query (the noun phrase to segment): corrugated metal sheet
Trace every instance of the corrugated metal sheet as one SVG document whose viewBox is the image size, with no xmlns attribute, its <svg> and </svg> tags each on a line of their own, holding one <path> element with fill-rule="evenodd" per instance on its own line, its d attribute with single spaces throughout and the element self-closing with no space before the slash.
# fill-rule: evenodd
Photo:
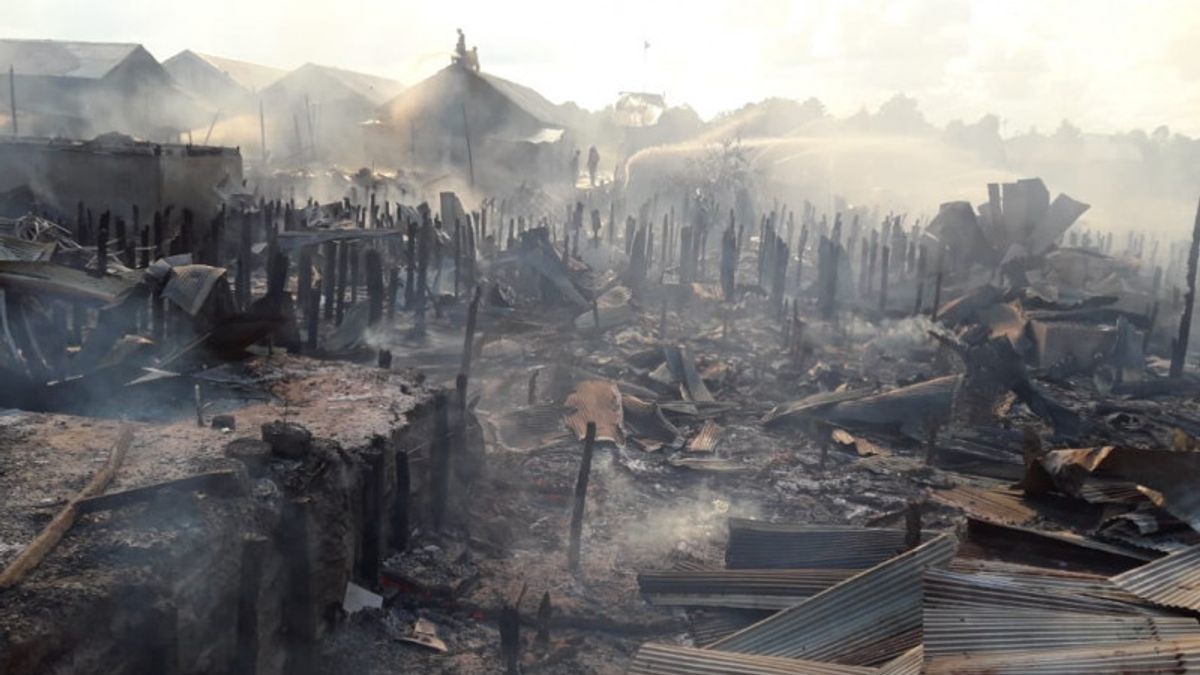
<svg viewBox="0 0 1200 675">
<path fill-rule="evenodd" d="M 1113 584 L 1142 598 L 1163 606 L 1200 610 L 1200 546 L 1194 546 L 1113 577 Z"/>
<path fill-rule="evenodd" d="M 1167 617 L 1092 615 L 1069 612 L 1053 612 L 1024 609 L 996 609 L 972 607 L 949 609 L 927 608 L 924 613 L 924 651 L 930 660 L 964 654 L 1064 649 L 1138 640 L 1161 641 L 1193 638 L 1200 639 L 1200 626 L 1195 619 L 1186 617 Z"/>
<path fill-rule="evenodd" d="M 926 608 L 945 608 L 1018 609 L 1073 612 L 1088 614 L 1121 615 L 1165 615 L 1166 613 L 1149 606 L 1133 604 L 1061 591 L 1048 584 L 1040 584 L 1030 580 L 1019 581 L 992 575 L 963 574 L 945 570 L 930 569 L 923 578 Z"/>
<path fill-rule="evenodd" d="M 935 501 L 953 507 L 959 508 L 972 515 L 986 520 L 1014 525 L 1028 524 L 1038 516 L 1038 512 L 1023 500 L 1021 492 L 1010 489 L 985 489 L 968 486 L 956 486 L 948 489 L 932 491 L 930 495 Z"/>
<path fill-rule="evenodd" d="M 815 568 L 865 569 L 890 559 L 904 550 L 905 534 L 903 530 L 844 526 L 780 524 L 741 519 L 729 519 L 729 538 L 726 551 L 726 566 L 732 569 Z"/>
<path fill-rule="evenodd" d="M 922 666 L 924 659 L 924 653 L 923 646 L 916 646 L 903 654 L 882 666 L 877 673 L 877 675 L 921 675 Z"/>
<path fill-rule="evenodd" d="M 1145 605 L 1145 601 L 1113 584 L 1108 577 L 1093 574 L 1077 573 L 1049 568 L 1039 568 L 996 561 L 961 559 L 953 560 L 948 569 L 954 572 L 983 575 L 987 578 L 1034 586 L 1039 590 L 1048 590 L 1053 592 L 1080 595 L 1138 605 Z"/>
<path fill-rule="evenodd" d="M 565 404 L 569 412 L 564 419 L 567 426 L 575 433 L 577 438 L 581 440 L 585 437 L 587 422 L 594 422 L 596 426 L 596 440 L 612 442 L 620 445 L 624 444 L 623 412 L 622 397 L 617 387 L 613 382 L 604 380 L 588 380 L 579 383 L 574 392 L 567 397 Z"/>
<path fill-rule="evenodd" d="M 712 648 L 753 654 L 802 658 L 858 665 L 881 663 L 910 649 L 920 642 L 922 598 L 922 575 L 930 568 L 947 565 L 953 557 L 958 543 L 953 536 L 942 534 L 915 548 L 867 570 L 812 597 L 714 644 Z"/>
<path fill-rule="evenodd" d="M 696 435 L 689 440 L 688 445 L 688 450 L 694 452 L 710 453 L 715 451 L 722 429 L 711 420 L 706 420 L 701 429 Z"/>
<path fill-rule="evenodd" d="M 1200 638 L 1165 642 L 1136 641 L 1066 649 L 976 654 L 926 661 L 925 674 L 930 675 L 1136 675 L 1200 672 Z"/>
<path fill-rule="evenodd" d="M 638 581 L 641 592 L 651 604 L 663 605 L 723 607 L 757 609 L 785 609 L 856 574 L 860 570 L 822 569 L 768 569 L 764 570 L 717 570 L 651 571 L 639 573 Z"/>
<path fill-rule="evenodd" d="M 693 648 L 648 643 L 641 646 L 627 672 L 636 675 L 864 675 L 875 675 L 875 669 L 785 658 L 756 656 Z"/>
<path fill-rule="evenodd" d="M 717 610 L 689 610 L 689 634 L 695 644 L 702 647 L 708 646 L 770 616 L 772 611 L 737 609 L 721 609 Z"/>
</svg>

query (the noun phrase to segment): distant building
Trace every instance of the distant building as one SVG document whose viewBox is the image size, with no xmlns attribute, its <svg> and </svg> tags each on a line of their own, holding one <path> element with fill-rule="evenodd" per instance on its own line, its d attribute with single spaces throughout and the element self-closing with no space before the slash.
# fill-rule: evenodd
<svg viewBox="0 0 1200 675">
<path fill-rule="evenodd" d="M 460 64 L 451 64 L 380 107 L 378 119 L 365 127 L 370 155 L 377 164 L 399 165 L 405 163 L 422 167 L 443 167 L 461 169 L 466 174 L 470 164 L 474 164 L 476 179 L 485 183 L 487 176 L 494 171 L 508 172 L 510 176 L 539 180 L 564 175 L 571 142 L 568 121 L 562 110 L 532 89 Z M 470 156 L 467 147 L 468 137 L 471 145 Z"/>
<path fill-rule="evenodd" d="M 621 126 L 630 127 L 645 127 L 655 125 L 667 107 L 664 96 L 660 94 L 637 92 L 622 92 L 614 106 L 614 111 L 617 123 Z"/>
<path fill-rule="evenodd" d="M 163 67 L 186 92 L 228 116 L 238 112 L 257 108 L 258 93 L 287 74 L 284 70 L 248 62 L 225 58 L 184 50 L 164 61 Z"/>
<path fill-rule="evenodd" d="M 209 114 L 200 103 L 183 92 L 151 54 L 140 45 L 128 43 L 104 43 L 2 39 L 0 43 L 0 80 L 6 99 L 10 84 L 8 66 L 13 69 L 19 129 L 22 135 L 73 138 L 86 138 L 112 131 L 158 140 L 178 140 L 180 132 L 199 125 Z M 8 105 L 0 113 L 10 125 Z"/>
<path fill-rule="evenodd" d="M 391 79 L 309 63 L 286 74 L 262 90 L 261 95 L 267 120 L 267 143 L 270 154 L 277 157 L 309 158 L 314 157 L 336 161 L 343 158 L 359 160 L 363 155 L 361 124 L 372 118 L 380 105 L 400 93 L 404 88 L 402 84 Z"/>
<path fill-rule="evenodd" d="M 147 222 L 153 212 L 173 205 L 176 213 L 188 208 L 198 216 L 209 217 L 219 209 L 223 194 L 238 191 L 242 180 L 242 158 L 238 149 L 151 143 L 116 134 L 107 134 L 90 141 L 53 140 L 42 138 L 0 138 L 0 195 L 25 188 L 43 205 L 68 216 L 73 216 L 80 201 L 95 212 L 109 210 L 126 217 L 136 203 Z"/>
</svg>

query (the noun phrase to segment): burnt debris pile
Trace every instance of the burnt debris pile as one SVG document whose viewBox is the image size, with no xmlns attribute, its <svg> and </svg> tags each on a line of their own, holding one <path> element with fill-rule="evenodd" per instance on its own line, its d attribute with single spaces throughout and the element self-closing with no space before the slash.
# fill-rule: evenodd
<svg viewBox="0 0 1200 675">
<path fill-rule="evenodd" d="M 324 672 L 383 669 L 430 672 L 865 673 L 1188 672 L 1199 667 L 1200 514 L 1194 494 L 1200 421 L 1189 341 L 1199 238 L 1179 244 L 1084 230 L 1075 223 L 1089 207 L 1032 179 L 985 186 L 979 203 L 945 202 L 927 222 L 859 207 L 831 214 L 777 203 L 757 216 L 743 194 L 731 210 L 709 192 L 671 189 L 636 205 L 612 183 L 547 193 L 529 185 L 490 198 L 445 191 L 403 203 L 387 196 L 411 188 L 361 173 L 346 177 L 342 199 L 268 198 L 226 189 L 217 208 L 101 210 L 80 202 L 73 217 L 45 212 L 0 221 L 0 383 L 1 492 L 0 669 L 14 673 L 111 669 L 124 662 L 155 672 Z M 309 175 L 278 173 L 268 179 L 281 196 L 302 189 Z M 114 607 L 124 620 L 87 632 L 88 620 Z M 70 619 L 47 620 L 48 607 L 70 608 Z"/>
</svg>

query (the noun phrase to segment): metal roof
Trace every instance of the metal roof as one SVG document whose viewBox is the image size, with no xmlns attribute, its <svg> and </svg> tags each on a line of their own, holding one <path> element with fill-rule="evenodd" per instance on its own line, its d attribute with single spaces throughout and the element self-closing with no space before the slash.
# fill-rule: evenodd
<svg viewBox="0 0 1200 675">
<path fill-rule="evenodd" d="M 924 575 L 924 593 L 926 606 L 930 608 L 962 608 L 1047 610 L 1110 615 L 1154 615 L 1166 613 L 1149 606 L 1131 604 L 1110 599 L 1093 597 L 1072 592 L 1066 592 L 1049 584 L 1042 584 L 1033 579 L 1019 580 L 993 575 L 965 574 L 944 570 L 931 569 Z"/>
<path fill-rule="evenodd" d="M 963 654 L 1053 650 L 1138 640 L 1161 641 L 1192 638 L 1200 640 L 1200 623 L 1190 617 L 1166 617 L 1095 615 L 1072 612 L 1056 612 L 1025 609 L 998 609 L 970 607 L 945 609 L 927 608 L 924 613 L 924 652 L 929 661 Z"/>
<path fill-rule="evenodd" d="M 0 63 L 12 66 L 17 76 L 64 77 L 86 79 L 101 79 L 141 47 L 133 43 L 111 43 L 44 40 L 0 39 Z"/>
<path fill-rule="evenodd" d="M 915 548 L 856 575 L 796 605 L 715 643 L 711 648 L 754 654 L 831 661 L 855 665 L 866 665 L 885 661 L 913 647 L 920 642 L 922 598 L 922 575 L 930 568 L 946 565 L 954 555 L 958 543 L 952 535 L 942 534 Z"/>
<path fill-rule="evenodd" d="M 904 530 L 847 526 L 782 524 L 734 518 L 728 521 L 729 537 L 726 552 L 726 566 L 732 569 L 816 568 L 865 569 L 885 561 L 904 551 L 905 535 Z"/>
<path fill-rule="evenodd" d="M 627 672 L 636 675 L 874 675 L 876 669 L 785 658 L 757 656 L 685 647 L 646 643 L 641 646 Z"/>
<path fill-rule="evenodd" d="M 1159 605 L 1200 611 L 1200 546 L 1195 546 L 1167 556 L 1155 561 L 1112 577 L 1112 582 L 1119 587 Z"/>
<path fill-rule="evenodd" d="M 764 570 L 720 570 L 646 571 L 638 574 L 638 581 L 641 592 L 652 605 L 699 606 L 762 609 L 785 609 L 856 574 L 860 570 L 826 569 L 768 569 Z"/>
<path fill-rule="evenodd" d="M 926 675 L 1109 675 L 1185 673 L 1200 671 L 1200 638 L 1165 642 L 1142 641 L 1111 643 L 1101 645 L 1054 650 L 1015 651 L 992 654 L 966 655 L 925 663 Z"/>
</svg>

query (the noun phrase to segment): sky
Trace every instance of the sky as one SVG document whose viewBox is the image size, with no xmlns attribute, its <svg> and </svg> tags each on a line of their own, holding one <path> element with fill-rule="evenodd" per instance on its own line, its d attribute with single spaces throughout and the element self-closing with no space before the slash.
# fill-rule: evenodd
<svg viewBox="0 0 1200 675">
<path fill-rule="evenodd" d="M 1110 132 L 1167 125 L 1174 131 L 1200 137 L 1200 2 L 1189 0 L 615 0 L 585 4 L 566 0 L 494 0 L 422 2 L 391 0 L 13 0 L 4 9 L 0 36 L 142 43 L 161 61 L 183 49 L 289 68 L 311 61 L 387 76 L 411 85 L 447 64 L 457 28 L 465 30 L 468 45 L 477 45 L 484 70 L 534 88 L 555 102 L 573 101 L 592 110 L 612 103 L 623 90 L 663 92 L 671 105 L 689 104 L 705 117 L 771 96 L 821 99 L 833 114 L 849 115 L 864 107 L 871 110 L 898 92 L 917 98 L 927 119 L 940 125 L 954 119 L 972 121 L 989 112 L 1000 116 L 1005 136 L 1035 128 L 1049 133 L 1065 119 L 1089 131 Z"/>
</svg>

